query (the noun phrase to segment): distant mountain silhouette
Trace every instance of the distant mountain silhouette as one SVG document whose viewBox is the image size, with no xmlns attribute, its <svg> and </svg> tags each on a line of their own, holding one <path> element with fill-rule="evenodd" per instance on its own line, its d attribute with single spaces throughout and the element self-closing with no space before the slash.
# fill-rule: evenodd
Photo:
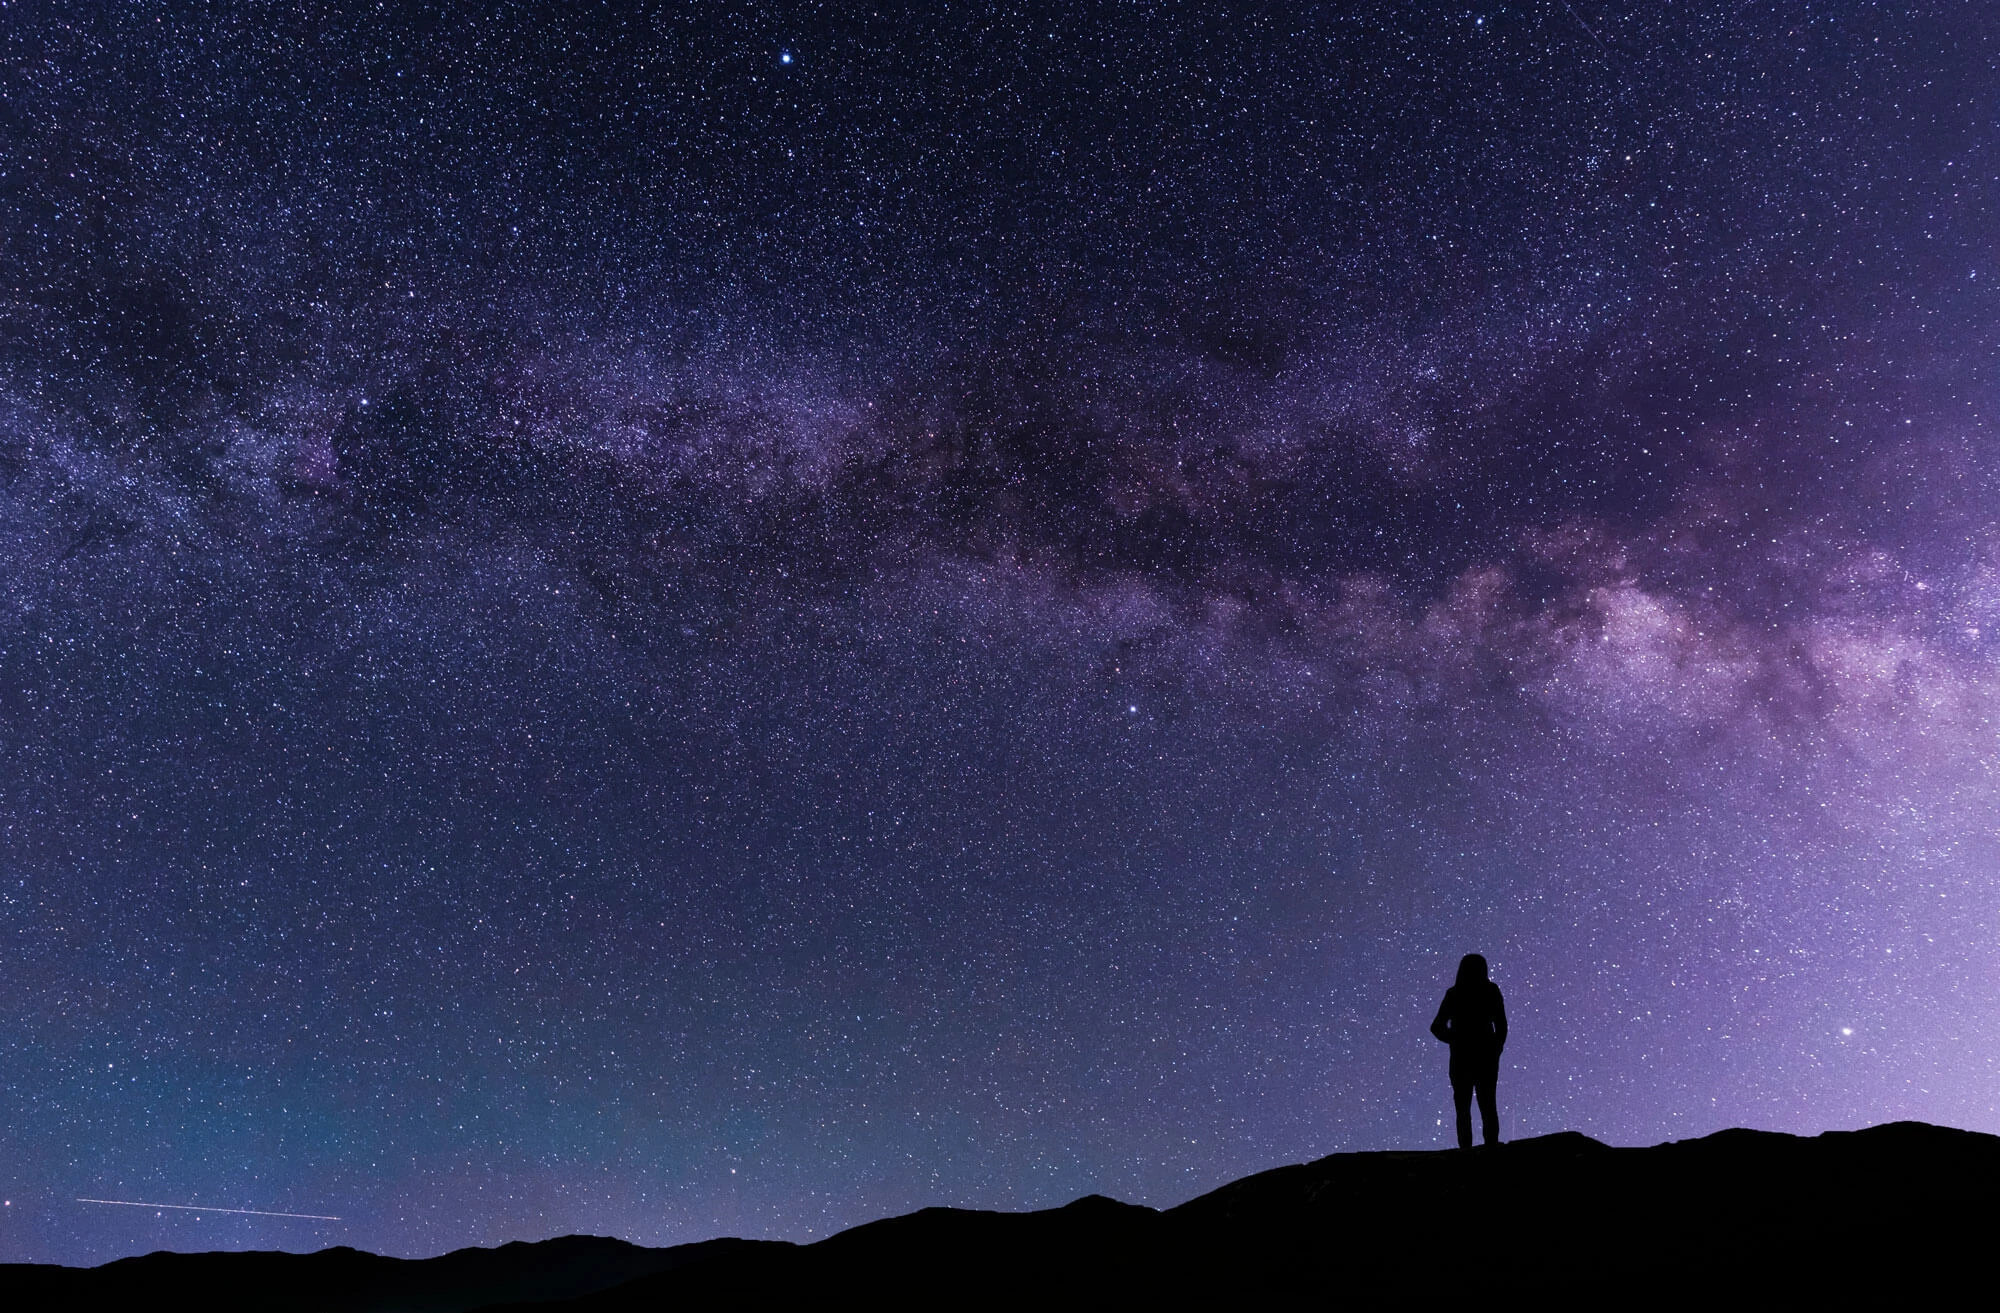
<svg viewBox="0 0 2000 1313">
<path fill-rule="evenodd" d="M 494 1249 L 467 1248 L 425 1260 L 403 1260 L 338 1246 L 306 1255 L 277 1252 L 152 1253 L 86 1269 L 20 1264 L 0 1265 L 0 1306 L 21 1313 L 42 1308 L 77 1313 L 122 1309 L 200 1309 L 228 1313 L 456 1313 L 504 1301 L 565 1300 L 694 1262 L 745 1256 L 764 1248 L 792 1250 L 791 1243 L 724 1239 L 655 1250 L 600 1237 L 570 1236 L 535 1243 L 513 1242 Z M 528 1306 L 547 1310 L 552 1305 L 541 1301 Z"/>
<path fill-rule="evenodd" d="M 1549 1304 L 1891 1302 L 1984 1287 L 1999 1213 L 2000 1137 L 1907 1122 L 1810 1138 L 1741 1130 L 1647 1148 L 1621 1150 L 1571 1132 L 1468 1151 L 1349 1153 L 1254 1175 L 1162 1213 L 1092 1195 L 1062 1208 L 1016 1214 L 935 1208 L 858 1227 L 812 1245 L 724 1240 L 655 1251 L 582 1237 L 407 1263 L 339 1249 L 313 1255 L 153 1255 L 86 1270 L 18 1266 L 0 1270 L 0 1296 L 11 1308 L 94 1307 L 323 1310 L 462 1310 L 492 1302 L 496 1313 L 600 1313 L 663 1309 L 1125 1307 L 1293 1302 L 1426 1303 L 1495 1297 Z"/>
</svg>

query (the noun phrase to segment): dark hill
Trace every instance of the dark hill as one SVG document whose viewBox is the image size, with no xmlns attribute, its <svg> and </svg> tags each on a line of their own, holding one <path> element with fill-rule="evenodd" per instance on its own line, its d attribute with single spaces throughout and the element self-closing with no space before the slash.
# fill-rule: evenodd
<svg viewBox="0 0 2000 1313">
<path fill-rule="evenodd" d="M 1614 1149 L 1576 1133 L 1465 1152 L 1348 1153 L 1255 1175 L 1162 1213 L 1093 1196 L 1063 1208 L 1016 1215 L 936 1208 L 855 1228 L 810 1246 L 726 1241 L 659 1251 L 630 1250 L 618 1262 L 659 1264 L 623 1284 L 581 1281 L 582 1251 L 567 1256 L 569 1292 L 548 1281 L 515 1291 L 516 1313 L 621 1313 L 638 1310 L 819 1307 L 1113 1307 L 1428 1303 L 1490 1296 L 1557 1304 L 1884 1302 L 1939 1296 L 1955 1287 L 1982 1289 L 1999 1214 L 2000 1138 L 1910 1122 L 1808 1138 L 1740 1130 L 1643 1149 Z M 327 1256 L 151 1256 L 93 1270 L 27 1269 L 82 1280 L 149 1263 L 149 1296 L 125 1306 L 156 1308 L 192 1274 L 166 1264 L 203 1263 L 204 1308 L 446 1309 L 466 1304 L 385 1301 L 336 1303 L 302 1297 L 305 1267 Z M 558 1260 L 564 1242 L 448 1255 L 432 1264 L 517 1250 Z"/>
<path fill-rule="evenodd" d="M 73 1313 L 100 1310 L 202 1309 L 225 1313 L 453 1313 L 499 1302 L 565 1300 L 694 1262 L 739 1260 L 762 1248 L 792 1249 L 787 1243 L 723 1239 L 663 1249 L 650 1249 L 599 1237 L 569 1236 L 536 1243 L 513 1242 L 494 1249 L 467 1248 L 425 1260 L 404 1260 L 338 1247 L 304 1255 L 279 1252 L 152 1253 L 86 1269 L 20 1264 L 0 1265 L 0 1307 L 24 1313 L 44 1309 Z"/>
</svg>

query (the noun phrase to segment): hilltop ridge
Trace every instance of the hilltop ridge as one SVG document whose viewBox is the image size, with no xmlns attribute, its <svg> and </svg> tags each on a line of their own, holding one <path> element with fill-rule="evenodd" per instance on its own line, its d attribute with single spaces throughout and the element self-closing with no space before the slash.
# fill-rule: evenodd
<svg viewBox="0 0 2000 1313">
<path fill-rule="evenodd" d="M 1418 1303 L 1494 1295 L 1570 1304 L 1609 1297 L 1641 1305 L 1687 1299 L 1906 1298 L 1980 1277 L 1999 1210 L 1988 1183 L 2000 1177 L 2000 1136 L 1904 1122 L 1810 1137 L 1738 1129 L 1644 1148 L 1616 1148 L 1571 1131 L 1468 1151 L 1351 1152 L 1254 1174 L 1164 1211 L 1090 1195 L 1062 1207 L 1018 1214 L 935 1207 L 866 1224 L 810 1245 L 724 1239 L 656 1251 L 583 1236 L 405 1261 L 337 1249 L 313 1254 L 153 1254 L 87 1270 L 15 1265 L 0 1271 L 13 1308 L 70 1306 L 298 1310 L 302 1313 L 466 1313 L 623 1313 L 627 1310 L 797 1307 L 1132 1307 L 1270 1299 Z"/>
</svg>

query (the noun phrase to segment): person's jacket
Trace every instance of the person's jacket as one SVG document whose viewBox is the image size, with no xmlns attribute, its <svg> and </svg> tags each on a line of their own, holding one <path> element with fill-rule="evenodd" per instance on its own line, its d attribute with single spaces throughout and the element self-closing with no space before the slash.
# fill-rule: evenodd
<svg viewBox="0 0 2000 1313">
<path fill-rule="evenodd" d="M 1475 984 L 1455 985 L 1448 989 L 1430 1029 L 1434 1036 L 1452 1046 L 1454 1057 L 1476 1054 L 1498 1056 L 1504 1047 L 1508 1030 L 1501 991 L 1492 981 L 1482 981 Z"/>
</svg>

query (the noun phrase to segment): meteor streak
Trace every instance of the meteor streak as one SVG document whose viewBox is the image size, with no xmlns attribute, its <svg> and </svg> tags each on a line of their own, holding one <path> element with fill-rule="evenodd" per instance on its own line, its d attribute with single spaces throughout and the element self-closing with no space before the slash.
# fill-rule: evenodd
<svg viewBox="0 0 2000 1313">
<path fill-rule="evenodd" d="M 85 1198 L 80 1197 L 75 1201 L 84 1203 L 231 1214 L 265 1216 L 297 1219 L 338 1221 L 344 1219 L 332 1216 L 234 1208 L 213 1207 Z"/>
</svg>

